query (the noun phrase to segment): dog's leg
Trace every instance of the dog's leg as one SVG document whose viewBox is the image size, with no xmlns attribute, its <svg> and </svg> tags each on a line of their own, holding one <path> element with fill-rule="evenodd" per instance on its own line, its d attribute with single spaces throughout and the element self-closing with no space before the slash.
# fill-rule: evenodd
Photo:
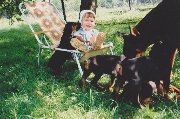
<svg viewBox="0 0 180 119">
<path fill-rule="evenodd" d="M 157 89 L 157 93 L 163 96 L 164 96 L 163 87 L 161 83 L 160 85 L 160 80 L 156 81 L 155 82 Z"/>
<path fill-rule="evenodd" d="M 176 56 L 178 49 L 175 49 L 172 54 L 172 56 L 170 60 L 171 64 L 172 69 L 173 68 Z M 174 78 L 173 77 L 173 73 L 171 69 L 170 79 Z"/>
<path fill-rule="evenodd" d="M 111 75 L 111 79 L 110 83 L 106 88 L 108 91 L 113 92 L 113 88 L 115 84 L 115 82 L 117 78 L 115 75 Z"/>
<path fill-rule="evenodd" d="M 117 78 L 116 83 L 115 81 L 114 89 L 112 94 L 112 98 L 114 102 L 113 105 L 114 108 L 116 106 L 119 99 L 120 94 L 119 93 L 121 86 L 122 88 L 125 82 L 122 78 L 122 76 L 118 75 Z"/>
<path fill-rule="evenodd" d="M 105 89 L 105 88 L 99 85 L 98 82 L 100 78 L 102 75 L 101 73 L 96 73 L 95 76 L 91 82 L 91 85 L 95 87 L 98 91 L 104 91 Z"/>
<path fill-rule="evenodd" d="M 177 50 L 178 49 L 171 49 L 169 52 L 168 56 L 169 56 L 167 59 L 169 58 L 169 61 L 167 65 L 168 65 L 167 68 L 168 66 L 166 74 L 164 78 L 164 84 L 163 82 L 164 92 L 164 96 L 166 99 L 170 99 L 168 95 L 170 83 L 171 76 L 172 74 L 172 70 L 174 63 Z"/>
<path fill-rule="evenodd" d="M 131 102 L 136 106 L 141 109 L 145 108 L 144 107 L 142 104 L 141 106 L 139 93 L 135 92 L 137 93 L 131 98 Z"/>
<path fill-rule="evenodd" d="M 162 67 L 164 75 L 163 76 L 163 84 L 164 98 L 169 99 L 171 98 L 168 96 L 170 82 L 172 70 L 176 54 L 176 48 L 171 47 L 173 48 L 170 49 L 166 48 L 165 50 L 165 48 L 163 49 L 167 52 L 166 53 L 164 56 L 165 60 L 164 58 L 164 65 Z"/>
<path fill-rule="evenodd" d="M 163 86 L 164 98 L 166 99 L 170 99 L 170 97 L 168 95 L 170 83 L 170 76 L 172 69 L 171 64 L 167 64 L 167 67 L 164 71 L 163 82 Z"/>
<path fill-rule="evenodd" d="M 131 101 L 133 105 L 134 105 L 141 109 L 145 107 L 141 104 L 140 99 L 140 93 L 142 90 L 142 86 L 140 85 L 142 85 L 139 81 L 138 84 L 134 84 L 130 86 L 130 91 L 131 89 L 130 93 L 131 92 L 130 96 L 131 94 L 130 99 Z"/>
<path fill-rule="evenodd" d="M 151 81 L 147 82 L 146 81 L 142 83 L 142 88 L 140 92 L 140 99 L 141 105 L 142 103 L 144 107 L 145 106 L 152 103 L 152 101 L 151 97 L 154 92 L 157 92 L 156 84 L 155 83 Z"/>
<path fill-rule="evenodd" d="M 81 88 L 82 92 L 85 92 L 85 85 L 87 77 L 91 74 L 91 72 L 87 70 L 85 70 L 81 79 L 79 82 L 80 90 Z"/>
</svg>

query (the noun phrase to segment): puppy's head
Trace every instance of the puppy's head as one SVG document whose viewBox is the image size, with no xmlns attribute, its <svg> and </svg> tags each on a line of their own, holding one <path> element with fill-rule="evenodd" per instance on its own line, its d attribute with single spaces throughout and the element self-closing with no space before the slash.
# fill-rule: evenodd
<svg viewBox="0 0 180 119">
<path fill-rule="evenodd" d="M 76 31 L 80 28 L 80 23 L 76 22 L 67 22 L 67 23 L 64 30 L 64 34 L 68 35 L 71 34 Z"/>
<path fill-rule="evenodd" d="M 72 25 L 71 30 L 72 28 L 72 33 L 73 33 L 80 29 L 80 23 L 76 22 L 78 23 L 74 22 Z"/>
</svg>

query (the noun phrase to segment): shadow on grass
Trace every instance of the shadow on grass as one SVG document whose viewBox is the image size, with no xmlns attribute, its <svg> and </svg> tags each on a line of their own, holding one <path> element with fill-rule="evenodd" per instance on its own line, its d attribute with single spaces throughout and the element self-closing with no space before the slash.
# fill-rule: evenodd
<svg viewBox="0 0 180 119">
<path fill-rule="evenodd" d="M 50 74 L 46 64 L 48 60 L 51 55 L 50 51 L 43 52 L 43 62 L 42 67 L 37 67 L 37 56 L 38 50 L 37 43 L 33 35 L 32 36 L 29 29 L 26 25 L 22 25 L 17 28 L 7 29 L 0 30 L 0 48 L 2 53 L 0 55 L 0 101 L 0 117 L 5 118 L 20 118 L 43 117 L 49 117 L 53 118 L 53 114 L 55 115 L 58 111 L 63 112 L 75 105 L 83 108 L 82 114 L 90 111 L 102 109 L 110 116 L 103 116 L 107 118 L 109 117 L 118 118 L 133 118 L 134 116 L 139 114 L 141 116 L 141 111 L 131 105 L 124 103 L 119 102 L 119 106 L 116 110 L 112 111 L 110 107 L 111 103 L 111 92 L 98 92 L 93 89 L 90 90 L 91 87 L 87 85 L 87 93 L 82 93 L 79 88 L 77 84 L 81 77 L 80 76 L 79 71 L 76 64 L 68 60 L 63 69 L 63 73 L 61 77 L 55 77 Z M 167 115 L 173 115 L 175 111 L 179 115 L 179 110 L 176 105 L 179 104 L 179 100 L 177 104 L 173 102 L 162 101 L 157 98 L 156 103 L 153 105 L 154 109 L 153 111 L 161 112 L 165 107 L 167 110 Z M 114 42 L 119 42 L 115 35 L 113 35 Z M 176 68 L 180 65 L 175 64 Z M 119 48 L 122 45 L 118 44 Z"/>
<path fill-rule="evenodd" d="M 22 25 L 17 28 L 7 29 L 0 30 L 0 48 L 2 53 L 0 55 L 0 85 L 0 117 L 5 119 L 6 118 L 15 118 L 16 114 L 19 118 L 22 115 L 31 115 L 35 111 L 46 105 L 45 100 L 44 102 L 44 97 L 52 93 L 54 85 L 57 85 L 57 89 L 59 86 L 64 87 L 76 81 L 72 81 L 76 75 L 77 78 L 79 72 L 73 70 L 78 68 L 73 65 L 69 71 L 70 75 L 64 71 L 65 76 L 60 79 L 54 77 L 50 75 L 46 66 L 46 63 L 51 54 L 50 52 L 46 51 L 43 55 L 43 65 L 39 68 L 37 65 L 38 46 L 36 40 L 26 25 Z"/>
</svg>

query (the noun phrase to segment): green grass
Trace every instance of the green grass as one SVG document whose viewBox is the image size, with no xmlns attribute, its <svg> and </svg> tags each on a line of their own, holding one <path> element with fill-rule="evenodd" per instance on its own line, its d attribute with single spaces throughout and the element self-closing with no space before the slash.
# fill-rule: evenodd
<svg viewBox="0 0 180 119">
<path fill-rule="evenodd" d="M 116 119 L 120 118 L 125 119 L 174 119 L 179 118 L 180 112 L 180 104 L 179 100 L 173 99 L 172 101 L 168 101 L 158 96 L 153 96 L 154 103 L 146 108 L 141 110 L 131 105 L 126 103 L 120 102 L 118 107 L 112 111 L 111 106 L 111 92 L 98 92 L 93 89 L 83 93 L 79 90 L 77 83 L 81 78 L 79 74 L 77 66 L 74 62 L 67 62 L 64 68 L 62 77 L 57 78 L 51 75 L 48 70 L 46 65 L 50 56 L 51 56 L 51 52 L 47 51 L 43 53 L 43 65 L 40 69 L 37 65 L 37 56 L 38 48 L 34 36 L 30 32 L 28 26 L 21 23 L 18 23 L 13 26 L 6 25 L 0 28 L 0 34 L 0 78 L 0 118 L 5 119 L 33 119 L 38 118 L 69 119 Z M 117 36 L 117 31 L 128 32 L 128 25 L 132 25 L 136 24 L 138 20 L 128 20 L 119 22 L 118 21 L 101 23 L 97 23 L 97 29 L 106 33 L 106 40 L 113 42 L 115 46 L 113 50 L 116 55 L 120 55 L 122 52 L 122 48 L 123 42 L 121 38 Z M 177 56 L 174 67 L 173 71 L 174 73 L 174 77 L 171 83 L 179 87 L 180 85 L 180 57 Z M 105 83 L 109 81 L 108 77 L 104 77 L 103 80 L 106 80 Z M 100 82 L 104 83 L 104 81 Z"/>
</svg>

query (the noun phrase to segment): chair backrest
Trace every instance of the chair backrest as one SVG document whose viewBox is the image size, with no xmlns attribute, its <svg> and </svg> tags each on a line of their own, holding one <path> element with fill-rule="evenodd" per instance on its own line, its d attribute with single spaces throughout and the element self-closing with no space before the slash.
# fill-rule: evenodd
<svg viewBox="0 0 180 119">
<path fill-rule="evenodd" d="M 30 2 L 24 2 L 23 7 L 21 4 L 19 8 L 23 14 L 23 15 L 27 16 L 27 14 L 32 16 L 39 25 L 43 33 L 46 34 L 49 39 L 50 39 L 53 44 L 59 44 L 62 36 L 63 35 L 63 31 L 66 23 L 62 17 L 61 14 L 54 5 L 48 2 L 32 2 L 28 1 Z M 23 10 L 21 10 L 24 7 L 26 10 L 28 12 L 26 12 Z M 26 22 L 28 22 L 28 19 L 26 19 Z M 32 29 L 31 30 L 34 32 Z"/>
</svg>

